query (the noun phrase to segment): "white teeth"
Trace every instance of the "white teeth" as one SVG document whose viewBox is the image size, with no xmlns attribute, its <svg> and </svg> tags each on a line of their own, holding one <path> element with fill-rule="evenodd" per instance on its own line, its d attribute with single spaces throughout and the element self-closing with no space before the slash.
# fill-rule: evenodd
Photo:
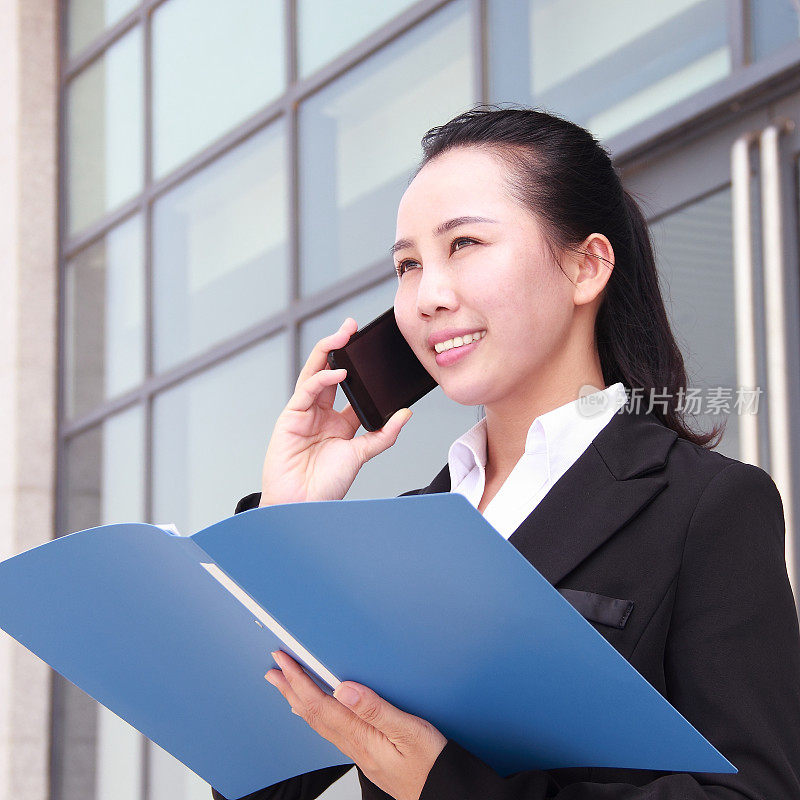
<svg viewBox="0 0 800 800">
<path fill-rule="evenodd" d="M 474 342 L 480 340 L 486 335 L 486 331 L 482 330 L 471 334 L 467 334 L 462 337 L 458 337 L 439 343 L 435 344 L 434 348 L 437 353 L 441 353 L 447 350 Z"/>
</svg>

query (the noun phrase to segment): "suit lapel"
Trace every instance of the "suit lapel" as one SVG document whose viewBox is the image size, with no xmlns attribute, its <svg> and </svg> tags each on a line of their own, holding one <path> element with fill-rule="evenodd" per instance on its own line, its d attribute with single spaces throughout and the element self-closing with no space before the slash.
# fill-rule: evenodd
<svg viewBox="0 0 800 800">
<path fill-rule="evenodd" d="M 450 481 L 449 466 L 447 463 L 429 485 L 423 489 L 419 491 L 419 494 L 446 493 L 450 491 Z"/>
<path fill-rule="evenodd" d="M 508 540 L 554 585 L 560 581 L 647 505 L 669 484 L 663 472 L 668 452 L 677 437 L 676 433 L 662 424 L 651 414 L 637 414 L 625 412 L 614 416 L 576 461 L 551 488 L 538 505 Z M 450 488 L 449 471 L 447 465 L 421 493 L 449 492 Z"/>
</svg>

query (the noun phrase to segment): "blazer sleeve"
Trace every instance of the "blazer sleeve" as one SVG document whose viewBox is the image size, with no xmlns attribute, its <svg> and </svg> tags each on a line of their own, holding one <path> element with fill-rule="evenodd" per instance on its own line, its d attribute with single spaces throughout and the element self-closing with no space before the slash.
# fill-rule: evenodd
<svg viewBox="0 0 800 800">
<path fill-rule="evenodd" d="M 239 513 L 243 511 L 250 510 L 258 507 L 261 497 L 261 492 L 255 492 L 244 497 L 239 500 L 235 508 L 235 513 Z"/>
<path fill-rule="evenodd" d="M 348 764 L 324 768 L 290 778 L 259 790 L 246 796 L 243 800 L 314 800 L 350 769 L 354 765 Z M 260 491 L 241 498 L 235 509 L 235 513 L 257 508 L 261 497 Z M 239 800 L 236 798 L 226 798 L 216 790 L 212 788 L 212 796 L 214 800 Z"/>
<path fill-rule="evenodd" d="M 352 768 L 352 764 L 320 769 L 285 780 L 245 796 L 242 800 L 314 800 L 339 778 Z M 238 800 L 235 798 L 226 799 L 217 790 L 212 788 L 212 797 L 216 800 Z"/>
<path fill-rule="evenodd" d="M 675 601 L 664 653 L 667 699 L 739 769 L 738 774 L 668 773 L 646 784 L 585 782 L 559 786 L 545 770 L 526 771 L 503 777 L 455 741 L 449 740 L 431 770 L 418 800 L 545 800 L 791 800 L 800 797 L 800 639 L 797 614 L 785 566 L 783 506 L 776 486 L 765 470 L 736 461 L 720 470 L 704 488 L 687 529 L 680 569 L 676 579 Z"/>
</svg>

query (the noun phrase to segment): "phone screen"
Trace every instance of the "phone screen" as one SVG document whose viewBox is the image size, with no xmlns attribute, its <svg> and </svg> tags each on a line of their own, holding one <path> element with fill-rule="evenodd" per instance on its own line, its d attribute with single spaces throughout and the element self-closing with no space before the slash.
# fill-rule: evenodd
<svg viewBox="0 0 800 800">
<path fill-rule="evenodd" d="M 341 386 L 366 430 L 377 430 L 399 409 L 410 406 L 438 385 L 421 364 L 400 332 L 392 308 L 355 333 L 344 347 L 329 353 L 328 362 L 334 368 L 344 367 L 349 372 Z"/>
</svg>

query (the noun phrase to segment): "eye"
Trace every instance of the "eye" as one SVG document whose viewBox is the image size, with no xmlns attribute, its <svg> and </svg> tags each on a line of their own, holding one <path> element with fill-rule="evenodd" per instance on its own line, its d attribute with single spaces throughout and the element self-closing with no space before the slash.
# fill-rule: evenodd
<svg viewBox="0 0 800 800">
<path fill-rule="evenodd" d="M 471 244 L 478 243 L 474 239 L 467 237 L 459 237 L 454 239 L 451 245 L 451 252 L 455 246 L 460 243 L 465 242 Z M 456 250 L 463 249 L 460 247 L 456 248 Z"/>
<path fill-rule="evenodd" d="M 397 264 L 395 268 L 399 279 L 411 265 L 419 263 L 410 259 L 406 259 Z"/>
<path fill-rule="evenodd" d="M 456 246 L 463 243 L 470 244 L 478 244 L 477 240 L 467 237 L 456 237 L 451 243 L 451 253 L 459 251 L 464 247 Z M 400 277 L 413 265 L 419 265 L 419 262 L 411 259 L 406 259 L 397 264 L 395 268 L 398 277 Z"/>
</svg>

